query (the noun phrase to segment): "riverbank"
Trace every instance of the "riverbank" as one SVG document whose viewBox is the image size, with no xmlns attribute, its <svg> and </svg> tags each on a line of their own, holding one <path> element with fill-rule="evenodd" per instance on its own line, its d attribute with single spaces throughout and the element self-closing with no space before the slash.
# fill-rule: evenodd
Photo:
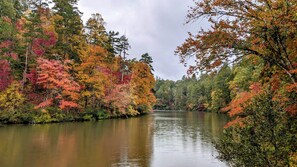
<svg viewBox="0 0 297 167">
<path fill-rule="evenodd" d="M 149 113 L 129 114 L 113 114 L 105 110 L 91 111 L 85 112 L 77 111 L 73 112 L 55 111 L 37 111 L 33 110 L 35 111 L 24 112 L 18 111 L 10 112 L 4 111 L 0 112 L 0 125 L 3 124 L 46 124 L 53 123 L 74 122 L 79 122 L 96 121 L 110 119 L 126 119 L 132 117 L 136 117 L 148 114 Z"/>
<path fill-rule="evenodd" d="M 186 110 L 152 110 L 155 112 L 184 112 Z"/>
</svg>

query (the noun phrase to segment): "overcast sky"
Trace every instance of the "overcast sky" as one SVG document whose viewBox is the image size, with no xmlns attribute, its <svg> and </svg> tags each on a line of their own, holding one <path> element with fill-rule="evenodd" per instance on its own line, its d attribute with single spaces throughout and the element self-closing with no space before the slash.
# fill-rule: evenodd
<svg viewBox="0 0 297 167">
<path fill-rule="evenodd" d="M 129 52 L 129 58 L 139 58 L 144 53 L 149 53 L 152 57 L 154 62 L 153 64 L 155 71 L 155 75 L 165 79 L 177 80 L 186 74 L 186 69 L 183 65 L 179 63 L 179 57 L 174 55 L 175 48 L 184 42 L 183 41 L 187 38 L 187 32 L 194 32 L 198 30 L 203 26 L 201 21 L 194 24 L 184 25 L 187 12 L 190 6 L 194 4 L 192 0 L 79 0 L 79 9 L 84 13 L 83 18 L 84 22 L 90 17 L 92 13 L 100 13 L 103 17 L 106 23 L 106 27 L 108 31 L 111 30 L 118 31 L 122 34 L 126 34 L 127 37 L 132 48 Z"/>
</svg>

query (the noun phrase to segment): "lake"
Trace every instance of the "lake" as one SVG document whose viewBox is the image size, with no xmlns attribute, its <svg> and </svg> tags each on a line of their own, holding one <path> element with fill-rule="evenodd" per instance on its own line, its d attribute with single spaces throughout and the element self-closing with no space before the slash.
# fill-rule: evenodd
<svg viewBox="0 0 297 167">
<path fill-rule="evenodd" d="M 36 125 L 11 125 L 4 127 L 0 127 L 0 167 L 212 167 L 223 167 L 228 165 L 216 159 L 217 152 L 212 143 L 213 139 L 219 138 L 227 121 L 227 117 L 221 114 L 197 112 L 155 112 L 155 113 L 140 117 L 128 119 L 123 119 L 105 120 L 97 122 L 71 123 Z"/>
</svg>

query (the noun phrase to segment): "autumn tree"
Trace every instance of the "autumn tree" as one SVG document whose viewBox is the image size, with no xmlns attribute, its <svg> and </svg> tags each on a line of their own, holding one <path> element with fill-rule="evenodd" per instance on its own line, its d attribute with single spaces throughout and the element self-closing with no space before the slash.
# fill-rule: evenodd
<svg viewBox="0 0 297 167">
<path fill-rule="evenodd" d="M 32 0 L 27 3 L 30 7 L 29 14 L 23 20 L 24 24 L 22 28 L 22 34 L 23 38 L 20 40 L 25 44 L 23 47 L 24 51 L 20 53 L 22 57 L 23 65 L 23 79 L 22 84 L 25 85 L 27 80 L 26 75 L 31 72 L 28 70 L 36 70 L 36 61 L 38 57 L 51 57 L 52 55 L 48 50 L 52 48 L 56 44 L 57 40 L 56 34 L 50 20 L 52 15 L 49 12 L 49 7 L 47 3 L 37 0 Z"/>
<path fill-rule="evenodd" d="M 1 112 L 7 111 L 8 112 L 15 112 L 15 110 L 19 108 L 23 104 L 25 100 L 24 96 L 21 92 L 20 87 L 21 89 L 21 85 L 16 81 L 13 81 L 12 70 L 8 60 L 0 60 L 0 108 Z"/>
<path fill-rule="evenodd" d="M 135 62 L 137 63 L 133 64 L 132 71 L 131 85 L 133 88 L 132 92 L 135 97 L 135 104 L 137 109 L 142 113 L 150 111 L 156 100 L 154 95 L 152 92 L 153 89 L 155 84 L 155 80 L 150 68 L 149 65 L 141 62 Z"/>
<path fill-rule="evenodd" d="M 24 96 L 21 92 L 20 87 L 21 89 L 21 85 L 19 83 L 15 82 L 11 83 L 6 89 L 0 92 L 0 106 L 1 112 L 5 111 L 10 112 L 14 112 L 23 104 L 25 100 Z"/>
<path fill-rule="evenodd" d="M 290 116 L 285 110 L 284 106 L 273 100 L 273 94 L 268 90 L 262 90 L 261 93 L 257 92 L 250 101 L 246 101 L 244 104 L 245 106 L 242 113 L 245 114 L 249 113 L 247 117 L 239 123 L 233 124 L 230 128 L 225 129 L 224 134 L 216 146 L 219 153 L 219 158 L 228 162 L 230 166 L 256 166 L 254 167 L 269 166 L 279 167 L 288 166 L 296 166 L 297 164 L 294 158 L 296 155 L 296 146 L 297 144 L 294 136 L 296 135 L 296 119 Z"/>
<path fill-rule="evenodd" d="M 8 52 L 11 52 L 13 45 L 15 45 L 16 41 L 17 41 L 16 37 L 18 33 L 18 28 L 19 22 L 17 21 L 21 18 L 20 13 L 23 12 L 20 8 L 21 1 L 2 0 L 0 3 L 0 49 L 1 55 L 6 55 L 7 57 L 10 53 Z M 16 48 L 13 48 L 14 49 L 16 50 Z M 2 52 L 7 52 L 5 53 L 4 53 Z"/>
<path fill-rule="evenodd" d="M 95 14 L 92 14 L 92 17 L 88 20 L 86 24 L 87 36 L 87 40 L 89 44 L 98 45 L 106 49 L 108 49 L 109 46 L 108 39 L 109 41 L 105 26 L 105 22 L 102 16 L 98 13 Z"/>
<path fill-rule="evenodd" d="M 12 81 L 11 72 L 11 68 L 9 62 L 6 60 L 0 60 L 0 91 L 2 91 L 6 89 L 11 83 Z"/>
<path fill-rule="evenodd" d="M 40 58 L 37 60 L 38 64 L 38 76 L 37 83 L 44 91 L 44 97 L 43 102 L 39 104 L 36 108 L 41 108 L 53 105 L 58 105 L 61 110 L 67 110 L 73 108 L 78 108 L 77 100 L 79 99 L 78 91 L 80 90 L 80 86 L 75 82 L 73 77 L 69 73 L 71 67 L 69 65 L 70 61 L 65 60 L 63 64 L 61 61 L 53 60 L 49 60 Z"/>
<path fill-rule="evenodd" d="M 85 56 L 81 56 L 81 60 L 82 62 L 77 68 L 77 73 L 78 71 L 77 78 L 79 79 L 80 83 L 83 87 L 81 94 L 82 97 L 84 102 L 83 106 L 84 106 L 86 110 L 90 104 L 93 108 L 99 107 L 100 104 L 102 104 L 103 99 L 105 95 L 106 88 L 107 86 L 111 86 L 112 82 L 108 82 L 110 81 L 107 77 L 112 77 L 103 71 L 106 70 L 107 62 L 105 61 L 108 55 L 107 51 L 105 51 L 102 47 L 98 46 L 90 46 L 89 50 Z"/>
<path fill-rule="evenodd" d="M 132 115 L 137 115 L 140 113 L 134 109 L 133 110 L 132 104 L 133 106 L 133 96 L 131 90 L 131 86 L 130 88 L 128 84 L 118 84 L 120 85 L 115 85 L 115 86 L 107 96 L 104 100 L 108 105 L 111 110 L 113 115 L 129 115 L 127 114 L 134 116 Z"/>
<path fill-rule="evenodd" d="M 256 57 L 263 62 L 261 74 L 261 81 L 264 86 L 271 86 L 275 94 L 275 99 L 287 99 L 283 101 L 287 106 L 287 111 L 295 115 L 297 106 L 295 105 L 296 97 L 296 69 L 296 46 L 295 48 L 297 30 L 296 27 L 296 2 L 283 0 L 279 1 L 239 1 L 231 0 L 227 1 L 213 0 L 207 0 L 200 2 L 196 2 L 196 6 L 192 7 L 188 15 L 188 23 L 201 18 L 206 17 L 213 26 L 207 31 L 202 30 L 196 35 L 190 34 L 190 36 L 183 45 L 177 48 L 176 52 L 184 63 L 186 58 L 194 56 L 197 64 L 189 68 L 190 72 L 197 70 L 208 71 L 212 71 L 222 67 L 224 63 L 236 62 L 249 59 L 249 63 L 253 63 Z"/>
<path fill-rule="evenodd" d="M 9 67 L 11 73 L 15 77 L 13 78 L 18 79 L 22 78 L 22 69 L 14 67 L 19 67 L 21 66 L 21 62 L 19 60 L 20 56 L 19 55 L 19 50 L 22 50 L 20 46 L 20 41 L 19 41 L 17 36 L 18 34 L 18 30 L 16 26 L 17 23 L 11 19 L 6 16 L 4 16 L 0 18 L 0 57 L 1 65 L 3 65 L 6 67 L 10 66 Z M 3 67 L 2 71 L 6 71 L 8 69 Z"/>
<path fill-rule="evenodd" d="M 297 30 L 296 26 L 296 2 L 283 0 L 277 1 L 268 0 L 266 1 L 254 1 L 250 0 L 244 1 L 230 0 L 226 1 L 216 0 L 205 0 L 194 3 L 197 5 L 191 8 L 187 18 L 189 23 L 201 18 L 207 18 L 212 25 L 209 30 L 202 30 L 196 35 L 191 34 L 184 44 L 177 48 L 176 52 L 184 63 L 187 57 L 195 57 L 197 64 L 189 69 L 194 70 L 199 70 L 210 71 L 216 67 L 220 67 L 225 62 L 234 62 L 248 55 L 254 55 L 259 57 L 264 60 L 267 65 L 274 66 L 286 74 L 291 81 L 295 83 L 296 77 L 291 71 L 295 69 L 294 64 L 296 57 L 296 48 L 294 44 L 296 41 L 296 34 Z"/>
</svg>

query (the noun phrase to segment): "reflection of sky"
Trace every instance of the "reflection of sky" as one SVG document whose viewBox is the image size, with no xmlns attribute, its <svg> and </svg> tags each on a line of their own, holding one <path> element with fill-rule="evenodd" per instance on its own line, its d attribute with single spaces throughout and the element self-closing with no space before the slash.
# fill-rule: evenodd
<svg viewBox="0 0 297 167">
<path fill-rule="evenodd" d="M 223 125 L 226 123 L 225 120 L 219 120 L 219 118 L 214 118 L 218 115 L 208 116 L 209 112 L 198 116 L 197 113 L 173 113 L 161 114 L 157 113 L 155 118 L 154 135 L 154 154 L 152 160 L 152 167 L 162 166 L 179 167 L 181 166 L 186 167 L 202 166 L 205 167 L 218 167 L 227 166 L 223 163 L 218 161 L 215 157 L 217 153 L 211 142 L 215 136 L 219 134 L 222 129 Z M 218 121 L 213 127 L 208 125 L 209 121 Z M 212 120 L 203 120 L 206 118 Z"/>
</svg>

